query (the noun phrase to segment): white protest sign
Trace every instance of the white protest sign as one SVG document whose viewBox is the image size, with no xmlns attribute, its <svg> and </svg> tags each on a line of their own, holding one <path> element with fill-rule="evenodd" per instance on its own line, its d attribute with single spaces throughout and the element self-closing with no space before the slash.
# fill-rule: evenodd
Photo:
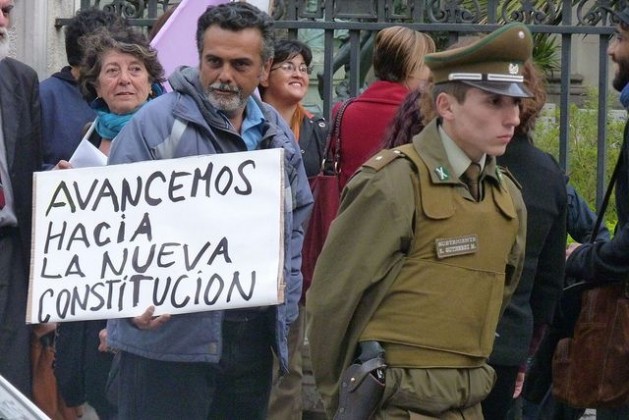
<svg viewBox="0 0 629 420">
<path fill-rule="evenodd" d="M 258 151 L 222 154 L 91 168 L 41 172 L 34 175 L 33 251 L 27 317 L 28 323 L 128 317 L 140 315 L 150 305 L 156 305 L 156 314 L 171 314 L 276 304 L 283 301 L 283 248 L 284 174 L 282 148 Z"/>
<path fill-rule="evenodd" d="M 13 386 L 10 382 L 0 375 L 0 419 L 5 420 L 49 420 L 50 418 L 26 397 Z"/>
</svg>

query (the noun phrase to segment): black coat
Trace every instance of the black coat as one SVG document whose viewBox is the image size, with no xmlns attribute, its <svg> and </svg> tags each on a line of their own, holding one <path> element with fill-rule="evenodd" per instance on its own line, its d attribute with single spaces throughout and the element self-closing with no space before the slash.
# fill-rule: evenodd
<svg viewBox="0 0 629 420">
<path fill-rule="evenodd" d="M 522 194 L 527 210 L 527 232 L 524 269 L 519 284 L 497 327 L 497 334 L 490 360 L 491 364 L 510 366 L 520 366 L 526 359 L 534 327 L 551 323 L 555 306 L 563 287 L 565 259 L 567 197 L 564 173 L 552 156 L 536 148 L 526 136 L 515 136 L 507 148 L 505 154 L 497 159 L 498 163 L 508 169 L 516 178 L 522 186 Z"/>
<path fill-rule="evenodd" d="M 302 154 L 306 175 L 310 177 L 317 175 L 321 168 L 328 131 L 328 125 L 322 117 L 315 117 L 311 118 L 305 117 L 300 127 L 300 136 L 298 144 Z"/>
</svg>

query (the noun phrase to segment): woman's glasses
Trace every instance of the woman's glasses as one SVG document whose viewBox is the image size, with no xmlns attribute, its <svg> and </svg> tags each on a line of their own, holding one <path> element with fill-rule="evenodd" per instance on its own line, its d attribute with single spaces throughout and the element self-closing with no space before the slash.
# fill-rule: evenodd
<svg viewBox="0 0 629 420">
<path fill-rule="evenodd" d="M 293 62 L 287 61 L 271 69 L 271 70 L 275 70 L 280 69 L 287 73 L 291 74 L 297 71 L 302 74 L 306 74 L 311 75 L 312 68 L 304 64 L 296 65 Z"/>
</svg>

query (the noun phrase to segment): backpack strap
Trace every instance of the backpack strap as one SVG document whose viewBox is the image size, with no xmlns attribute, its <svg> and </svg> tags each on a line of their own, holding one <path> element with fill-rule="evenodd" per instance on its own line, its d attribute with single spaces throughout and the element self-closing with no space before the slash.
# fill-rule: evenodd
<svg viewBox="0 0 629 420">
<path fill-rule="evenodd" d="M 177 148 L 181 140 L 183 134 L 188 124 L 187 122 L 176 117 L 175 116 L 174 122 L 169 135 L 166 140 L 153 149 L 154 159 L 170 159 L 174 157 Z"/>
</svg>

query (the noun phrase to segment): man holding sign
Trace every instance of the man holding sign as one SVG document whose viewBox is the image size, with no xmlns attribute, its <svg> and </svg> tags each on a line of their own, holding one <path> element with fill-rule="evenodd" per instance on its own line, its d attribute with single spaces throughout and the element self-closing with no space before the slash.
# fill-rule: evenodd
<svg viewBox="0 0 629 420">
<path fill-rule="evenodd" d="M 299 151 L 290 128 L 274 110 L 251 95 L 260 82 L 268 76 L 273 50 L 273 20 L 265 13 L 247 3 L 237 2 L 208 7 L 199 19 L 196 37 L 200 60 L 199 68 L 181 67 L 168 79 L 174 91 L 148 104 L 134 116 L 114 141 L 108 162 L 113 164 L 198 155 L 236 152 L 275 148 L 284 148 L 285 208 L 283 217 L 285 302 L 277 306 L 205 312 L 192 314 L 152 317 L 154 308 L 149 308 L 141 317 L 108 321 L 108 345 L 119 351 L 119 376 L 113 384 L 117 389 L 120 418 L 140 419 L 175 418 L 195 419 L 222 418 L 264 419 L 271 385 L 272 348 L 280 355 L 282 369 L 286 370 L 287 357 L 286 336 L 289 325 L 297 317 L 302 278 L 300 272 L 303 235 L 302 225 L 309 214 L 312 198 Z"/>
</svg>

